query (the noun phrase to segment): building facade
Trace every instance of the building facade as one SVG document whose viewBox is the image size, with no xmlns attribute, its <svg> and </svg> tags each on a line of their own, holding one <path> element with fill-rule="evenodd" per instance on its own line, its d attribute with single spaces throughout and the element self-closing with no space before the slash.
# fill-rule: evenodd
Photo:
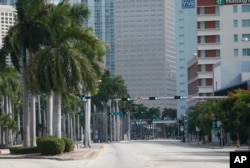
<svg viewBox="0 0 250 168">
<path fill-rule="evenodd" d="M 115 73 L 114 46 L 114 26 L 113 1 L 115 0 L 94 0 L 96 1 L 90 0 L 70 0 L 71 5 L 72 4 L 83 3 L 87 5 L 90 11 L 90 17 L 87 23 L 87 27 L 92 27 L 95 35 L 100 39 L 101 39 L 107 43 L 108 43 L 109 47 L 109 48 L 104 58 L 104 62 L 105 66 L 110 72 L 110 73 L 113 77 Z"/>
<path fill-rule="evenodd" d="M 136 1 L 114 0 L 114 27 L 115 61 L 115 75 L 120 75 L 124 79 L 131 97 L 140 99 L 141 98 L 145 98 L 153 96 L 162 97 L 174 96 L 176 93 L 176 64 L 175 35 L 175 0 L 152 0 Z M 171 108 L 176 109 L 176 103 L 173 99 L 163 100 L 160 99 L 156 101 L 148 100 L 143 100 L 143 105 L 150 107 Z"/>
<path fill-rule="evenodd" d="M 196 39 L 197 35 L 196 28 L 196 1 L 194 0 L 176 0 L 175 2 L 176 14 L 175 13 L 176 19 L 175 18 L 176 26 L 176 90 L 176 95 L 185 97 L 188 96 L 188 83 L 187 64 L 189 60 L 193 57 L 196 52 L 197 41 Z M 187 107 L 187 103 L 186 99 L 182 99 L 184 100 L 176 100 L 177 106 L 177 118 L 178 118 L 186 112 Z"/>
<path fill-rule="evenodd" d="M 250 33 L 250 1 L 242 1 L 218 0 L 213 1 L 197 0 L 197 38 L 198 76 L 198 96 L 208 96 L 212 95 L 214 91 L 227 87 L 236 85 L 250 78 L 249 71 L 250 73 L 250 39 L 249 41 Z"/>
<path fill-rule="evenodd" d="M 8 31 L 10 28 L 11 27 L 16 24 L 16 15 L 15 8 L 9 5 L 0 5 L 0 36 L 0 48 L 2 48 L 3 43 L 3 39 L 6 35 Z M 10 56 L 7 56 L 6 59 L 6 64 L 8 65 L 12 65 L 11 61 Z"/>
<path fill-rule="evenodd" d="M 217 5 L 215 0 L 213 1 L 197 0 L 197 47 L 198 69 L 198 79 L 197 77 L 198 91 L 197 96 L 211 96 L 213 93 L 213 65 L 219 61 L 220 61 L 222 52 L 221 51 L 221 37 L 221 33 L 226 30 L 221 29 L 222 23 L 221 25 L 220 12 L 220 6 Z"/>
<path fill-rule="evenodd" d="M 15 5 L 16 1 L 17 0 L 0 0 L 0 5 Z"/>
</svg>

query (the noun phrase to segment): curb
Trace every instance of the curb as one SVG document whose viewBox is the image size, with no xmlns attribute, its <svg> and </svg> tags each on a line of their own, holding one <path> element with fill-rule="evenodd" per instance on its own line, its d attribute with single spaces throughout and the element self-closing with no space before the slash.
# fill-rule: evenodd
<svg viewBox="0 0 250 168">
<path fill-rule="evenodd" d="M 99 154 L 104 147 L 104 145 L 99 145 L 101 146 L 91 148 L 87 148 L 79 149 L 77 149 L 82 151 L 74 151 L 70 153 L 66 153 L 58 155 L 50 156 L 44 156 L 39 153 L 32 154 L 16 155 L 12 155 L 7 152 L 8 153 L 2 153 L 2 151 L 0 151 L 0 159 L 45 159 L 63 161 L 77 160 L 92 159 L 96 159 L 99 155 Z"/>
</svg>

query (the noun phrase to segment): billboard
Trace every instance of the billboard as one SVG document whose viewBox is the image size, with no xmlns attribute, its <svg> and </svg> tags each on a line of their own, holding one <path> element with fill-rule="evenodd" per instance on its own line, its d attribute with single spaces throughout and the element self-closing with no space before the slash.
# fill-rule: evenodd
<svg viewBox="0 0 250 168">
<path fill-rule="evenodd" d="M 195 8 L 195 0 L 182 0 L 182 7 L 183 9 L 190 8 Z"/>
</svg>

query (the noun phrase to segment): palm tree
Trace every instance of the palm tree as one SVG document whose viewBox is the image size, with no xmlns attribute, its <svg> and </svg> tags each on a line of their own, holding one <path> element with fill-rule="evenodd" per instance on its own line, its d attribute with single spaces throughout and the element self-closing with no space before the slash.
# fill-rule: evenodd
<svg viewBox="0 0 250 168">
<path fill-rule="evenodd" d="M 28 107 L 28 103 L 29 89 L 26 82 L 27 70 L 28 60 L 33 57 L 35 51 L 40 48 L 41 44 L 45 43 L 48 36 L 48 29 L 46 25 L 44 25 L 44 20 L 48 13 L 48 8 L 43 0 L 17 0 L 16 4 L 17 16 L 17 24 L 9 30 L 7 35 L 4 39 L 4 43 L 0 53 L 1 53 L 1 57 L 5 57 L 10 52 L 13 64 L 18 71 L 20 71 L 20 67 L 22 67 L 23 83 L 23 95 L 24 99 L 23 104 L 23 128 L 24 146 L 30 146 L 30 115 Z M 19 64 L 22 60 L 22 65 Z"/>
<path fill-rule="evenodd" d="M 0 79 L 0 95 L 2 95 L 2 105 L 1 105 L 3 109 L 2 108 L 2 113 L 9 114 L 10 114 L 11 119 L 13 116 L 12 109 L 14 102 L 18 101 L 17 98 L 18 100 L 17 94 L 18 96 L 21 90 L 20 83 L 20 77 L 17 72 L 13 67 L 11 67 L 7 66 L 2 69 L 1 68 Z M 11 141 L 10 140 L 11 145 L 13 143 L 12 132 L 11 130 L 8 130 Z M 3 128 L 1 131 L 2 136 L 3 135 L 6 134 L 7 137 L 7 132 L 4 132 Z M 5 131 L 7 131 L 6 128 Z M 2 141 L 3 143 L 3 140 Z"/>
<path fill-rule="evenodd" d="M 53 104 L 54 108 L 54 119 L 55 126 L 54 133 L 57 137 L 61 137 L 61 99 L 63 93 L 76 93 L 80 94 L 82 84 L 87 92 L 95 92 L 98 85 L 98 77 L 96 68 L 94 66 L 99 59 L 100 61 L 100 48 L 104 48 L 102 42 L 93 35 L 90 29 L 84 28 L 82 24 L 78 23 L 80 21 L 71 18 L 85 18 L 85 9 L 82 5 L 70 7 L 66 1 L 63 1 L 52 9 L 46 23 L 50 28 L 51 36 L 49 44 L 42 47 L 40 49 L 30 61 L 29 72 L 33 74 L 29 76 L 29 86 L 35 91 L 39 91 L 47 93 L 53 92 L 54 100 Z M 83 12 L 79 12 L 82 8 Z M 81 17 L 77 16 L 79 15 L 84 15 Z M 54 24 L 56 20 L 58 24 Z M 76 15 L 76 17 L 72 16 Z"/>
<path fill-rule="evenodd" d="M 109 99 L 111 99 L 111 109 L 113 112 L 116 110 L 114 109 L 118 107 L 118 101 L 115 101 L 116 97 L 117 98 L 129 97 L 125 83 L 121 76 L 111 77 L 108 71 L 105 71 L 105 72 L 102 76 L 100 85 L 99 90 L 97 95 L 93 97 L 94 102 L 91 104 L 94 104 L 98 107 L 96 108 L 102 109 L 104 105 L 108 103 Z M 114 116 L 110 115 L 110 123 L 112 119 L 114 123 L 114 131 L 115 136 L 113 137 L 115 140 L 120 138 L 119 132 L 121 123 L 120 122 L 120 116 Z M 127 104 L 130 104 L 127 102 L 119 102 L 119 107 L 123 109 L 126 109 Z M 110 125 L 110 132 L 109 130 L 110 138 L 112 141 L 112 132 L 111 128 L 112 128 Z"/>
</svg>

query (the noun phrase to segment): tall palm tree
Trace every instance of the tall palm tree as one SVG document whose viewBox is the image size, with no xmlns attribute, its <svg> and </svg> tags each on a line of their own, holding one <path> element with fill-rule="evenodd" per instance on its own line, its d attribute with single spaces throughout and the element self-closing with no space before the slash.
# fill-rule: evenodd
<svg viewBox="0 0 250 168">
<path fill-rule="evenodd" d="M 48 7 L 46 5 L 44 0 L 17 0 L 16 4 L 17 18 L 17 24 L 9 30 L 7 35 L 4 39 L 4 43 L 0 53 L 1 55 L 0 57 L 5 57 L 9 53 L 11 54 L 11 58 L 14 65 L 17 70 L 20 71 L 20 67 L 22 68 L 23 82 L 24 87 L 23 88 L 23 95 L 24 99 L 23 104 L 23 128 L 24 146 L 30 146 L 30 116 L 28 103 L 29 89 L 26 82 L 27 68 L 29 58 L 33 58 L 34 52 L 40 48 L 41 44 L 45 43 L 48 36 L 48 29 L 46 25 L 44 25 L 44 20 L 48 13 Z M 19 63 L 22 62 L 22 65 Z"/>
<path fill-rule="evenodd" d="M 129 97 L 129 96 L 124 80 L 120 77 L 122 76 L 111 77 L 108 71 L 106 71 L 102 76 L 100 85 L 99 90 L 97 95 L 93 97 L 93 104 L 97 106 L 97 108 L 102 109 L 103 107 L 103 105 L 107 104 L 110 99 L 111 99 L 111 109 L 114 113 L 115 108 L 117 108 L 118 104 L 117 105 L 118 102 L 114 100 L 117 98 Z M 114 123 L 114 130 L 113 132 L 120 137 L 119 135 L 120 125 L 120 116 L 110 116 L 110 123 L 112 119 Z M 125 109 L 128 102 L 119 102 L 119 108 Z M 110 139 L 112 139 L 111 128 L 113 127 L 110 127 Z M 118 137 L 114 137 L 115 139 Z"/>
<path fill-rule="evenodd" d="M 17 72 L 13 67 L 12 67 L 7 66 L 0 70 L 0 95 L 2 95 L 2 99 L 3 99 L 1 106 L 2 106 L 2 113 L 5 114 L 10 114 L 11 120 L 13 117 L 12 108 L 15 101 L 17 101 L 18 97 L 17 96 L 21 90 L 20 83 L 20 77 Z M 1 137 L 6 134 L 7 137 L 7 131 L 9 132 L 9 136 L 11 140 L 11 144 L 13 143 L 12 132 L 12 130 L 1 129 Z M 4 140 L 0 141 L 3 142 L 3 141 Z"/>
<path fill-rule="evenodd" d="M 56 124 L 55 135 L 60 138 L 61 136 L 61 99 L 63 93 L 81 93 L 81 85 L 85 87 L 86 91 L 94 93 L 98 85 L 97 71 L 93 60 L 98 60 L 97 57 L 101 47 L 103 49 L 103 43 L 93 35 L 89 28 L 83 28 L 82 22 L 78 23 L 79 20 L 71 18 L 85 18 L 86 10 L 83 5 L 70 7 L 66 1 L 63 1 L 52 9 L 46 23 L 50 28 L 51 36 L 49 44 L 41 47 L 40 49 L 30 61 L 29 72 L 30 72 L 29 79 L 29 86 L 35 91 L 41 91 L 47 93 L 53 92 L 54 100 L 53 104 L 54 108 L 54 123 Z M 94 54 L 91 57 L 87 57 L 86 52 Z"/>
</svg>

